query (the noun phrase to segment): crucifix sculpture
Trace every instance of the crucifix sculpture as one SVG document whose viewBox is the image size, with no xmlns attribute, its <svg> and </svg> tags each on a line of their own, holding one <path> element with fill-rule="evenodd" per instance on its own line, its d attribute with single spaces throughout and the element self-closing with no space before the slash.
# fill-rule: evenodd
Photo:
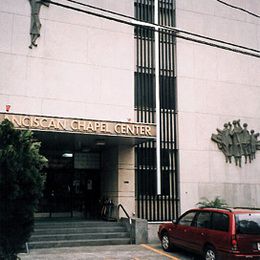
<svg viewBox="0 0 260 260">
<path fill-rule="evenodd" d="M 36 40 L 40 37 L 40 33 L 41 25 L 39 17 L 40 10 L 42 5 L 49 7 L 49 3 L 43 1 L 37 0 L 29 0 L 31 8 L 31 25 L 30 27 L 31 43 L 29 47 L 30 48 L 37 47 Z"/>
</svg>

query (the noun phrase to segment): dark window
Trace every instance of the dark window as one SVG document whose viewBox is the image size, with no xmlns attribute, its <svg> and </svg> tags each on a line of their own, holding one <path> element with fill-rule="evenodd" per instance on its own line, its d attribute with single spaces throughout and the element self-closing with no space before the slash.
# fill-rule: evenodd
<svg viewBox="0 0 260 260">
<path fill-rule="evenodd" d="M 170 183 L 171 179 L 170 172 L 169 170 L 162 170 L 161 173 L 161 194 L 164 195 L 170 195 L 171 190 Z"/>
<path fill-rule="evenodd" d="M 154 74 L 136 72 L 135 75 L 135 107 L 138 108 L 144 108 L 142 109 L 148 108 L 152 109 L 152 112 L 155 108 L 155 102 L 154 97 L 155 93 L 154 84 Z"/>
<path fill-rule="evenodd" d="M 178 224 L 181 225 L 191 226 L 191 225 L 196 214 L 196 212 L 194 211 L 192 212 L 190 212 L 186 214 L 179 219 Z"/>
<path fill-rule="evenodd" d="M 160 76 L 160 103 L 161 109 L 166 109 L 175 110 L 175 80 L 174 76 Z M 166 70 L 165 73 L 171 73 Z M 172 70 L 173 72 L 173 68 L 171 68 Z"/>
<path fill-rule="evenodd" d="M 150 73 L 145 73 L 135 72 L 135 108 L 150 108 L 153 112 L 155 108 L 155 89 L 154 82 L 155 78 L 154 74 Z M 160 101 L 161 109 L 166 109 L 175 110 L 175 78 L 172 76 L 160 76 L 160 85 L 161 89 L 160 90 L 161 94 L 160 97 Z"/>
<path fill-rule="evenodd" d="M 195 226 L 202 228 L 210 228 L 210 221 L 211 213 L 209 212 L 200 212 L 197 218 L 197 220 L 195 224 Z"/>
<path fill-rule="evenodd" d="M 149 1 L 137 0 L 135 2 L 135 17 L 139 20 L 147 22 L 153 22 L 154 20 L 153 9 L 154 11 L 153 1 Z"/>
<path fill-rule="evenodd" d="M 225 231 L 227 232 L 229 228 L 229 218 L 227 214 L 221 213 L 213 213 L 212 218 L 212 229 L 221 231 Z"/>
</svg>

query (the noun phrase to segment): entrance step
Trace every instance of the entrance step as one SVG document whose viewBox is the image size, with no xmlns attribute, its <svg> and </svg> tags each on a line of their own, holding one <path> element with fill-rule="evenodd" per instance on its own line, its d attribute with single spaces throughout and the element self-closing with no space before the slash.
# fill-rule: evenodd
<svg viewBox="0 0 260 260">
<path fill-rule="evenodd" d="M 31 237 L 29 243 L 28 242 L 29 249 L 42 248 L 65 247 L 89 246 L 106 245 L 113 245 L 128 244 L 131 242 L 129 234 L 126 229 L 121 223 L 117 222 L 95 221 L 73 220 L 74 219 L 62 220 L 54 220 L 46 219 L 48 220 L 35 221 L 35 225 L 34 232 Z"/>
</svg>

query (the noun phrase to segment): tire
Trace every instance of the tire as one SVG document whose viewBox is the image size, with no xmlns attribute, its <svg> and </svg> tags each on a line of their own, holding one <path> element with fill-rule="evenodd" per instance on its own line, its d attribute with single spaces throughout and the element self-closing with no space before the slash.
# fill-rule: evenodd
<svg viewBox="0 0 260 260">
<path fill-rule="evenodd" d="M 167 252 L 172 251 L 172 244 L 170 242 L 169 237 L 167 232 L 165 232 L 162 234 L 161 241 L 161 245 L 163 249 L 163 250 Z"/>
<path fill-rule="evenodd" d="M 207 246 L 204 251 L 204 255 L 203 260 L 218 260 L 217 252 L 216 252 L 215 248 L 211 246 Z"/>
</svg>

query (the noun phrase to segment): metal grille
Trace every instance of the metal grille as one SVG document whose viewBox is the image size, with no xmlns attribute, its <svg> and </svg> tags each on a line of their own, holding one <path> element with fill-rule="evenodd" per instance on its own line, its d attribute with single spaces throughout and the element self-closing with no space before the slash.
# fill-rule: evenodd
<svg viewBox="0 0 260 260">
<path fill-rule="evenodd" d="M 136 148 L 136 184 L 137 216 L 152 221 L 159 221 L 170 220 L 177 217 L 179 213 L 179 196 L 177 160 L 176 127 L 176 87 L 174 63 L 175 40 L 174 36 L 166 33 L 161 29 L 159 33 L 160 45 L 160 100 L 161 108 L 160 112 L 161 128 L 161 142 L 160 146 L 161 154 L 161 171 L 162 195 L 156 195 L 156 142 L 152 141 L 140 144 Z M 136 117 L 138 122 L 155 123 L 155 75 L 154 52 L 154 29 L 136 26 L 135 30 L 136 46 L 135 98 L 135 105 Z M 154 22 L 154 0 L 136 0 L 135 5 L 135 17 L 141 21 Z M 175 12 L 174 0 L 163 0 L 159 2 L 159 21 L 160 25 L 174 26 Z"/>
</svg>

